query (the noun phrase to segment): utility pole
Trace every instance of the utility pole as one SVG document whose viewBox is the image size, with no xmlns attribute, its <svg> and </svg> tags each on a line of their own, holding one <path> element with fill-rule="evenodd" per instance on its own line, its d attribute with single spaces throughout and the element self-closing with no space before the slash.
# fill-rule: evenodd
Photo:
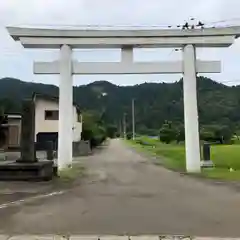
<svg viewBox="0 0 240 240">
<path fill-rule="evenodd" d="M 132 99 L 132 139 L 135 140 L 135 99 Z"/>
<path fill-rule="evenodd" d="M 124 113 L 123 116 L 123 129 L 124 139 L 128 138 L 127 137 L 126 134 L 126 113 Z"/>
<path fill-rule="evenodd" d="M 120 139 L 122 136 L 122 121 L 120 119 L 119 124 L 119 129 Z"/>
</svg>

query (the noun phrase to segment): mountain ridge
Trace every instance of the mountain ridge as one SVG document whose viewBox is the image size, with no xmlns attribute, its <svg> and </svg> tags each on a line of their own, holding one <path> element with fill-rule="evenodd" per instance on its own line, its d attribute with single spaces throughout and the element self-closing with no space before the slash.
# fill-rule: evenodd
<svg viewBox="0 0 240 240">
<path fill-rule="evenodd" d="M 120 86 L 104 80 L 94 82 L 86 85 L 74 86 L 73 90 L 74 96 L 74 101 L 84 110 L 91 110 L 105 112 L 105 122 L 118 125 L 122 118 L 123 114 L 127 113 L 127 127 L 131 128 L 131 102 L 132 98 L 136 99 L 135 103 L 136 115 L 136 123 L 138 129 L 159 129 L 164 120 L 170 120 L 176 122 L 183 122 L 183 101 L 182 79 L 172 83 L 144 83 L 131 86 Z M 212 124 L 219 123 L 231 126 L 240 126 L 240 86 L 228 86 L 204 77 L 198 77 L 198 100 L 200 120 L 200 124 Z M 0 81 L 0 104 L 9 112 L 18 112 L 21 108 L 21 101 L 25 98 L 31 97 L 33 92 L 42 93 L 55 96 L 58 96 L 58 87 L 54 85 L 38 83 L 26 82 L 13 78 L 2 78 Z"/>
</svg>

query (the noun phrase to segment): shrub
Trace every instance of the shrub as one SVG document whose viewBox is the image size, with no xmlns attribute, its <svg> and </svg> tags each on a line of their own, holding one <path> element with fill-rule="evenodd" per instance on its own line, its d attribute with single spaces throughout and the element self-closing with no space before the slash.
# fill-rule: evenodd
<svg viewBox="0 0 240 240">
<path fill-rule="evenodd" d="M 233 135 L 233 133 L 229 127 L 228 126 L 214 125 L 207 125 L 202 128 L 200 132 L 200 139 L 206 141 L 218 142 L 222 144 L 225 143 L 230 143 Z"/>
<path fill-rule="evenodd" d="M 109 138 L 113 138 L 116 137 L 117 131 L 117 127 L 114 125 L 108 125 L 106 128 L 106 133 Z"/>
<path fill-rule="evenodd" d="M 132 139 L 132 133 L 128 132 L 126 135 L 126 137 L 128 140 Z"/>
<path fill-rule="evenodd" d="M 185 130 L 184 125 L 179 125 L 177 129 L 176 139 L 177 143 L 182 142 L 180 141 L 185 141 Z"/>
<path fill-rule="evenodd" d="M 82 139 L 85 140 L 89 140 L 91 148 L 97 147 L 98 146 L 103 143 L 106 139 L 106 130 L 101 122 L 99 122 L 99 119 L 95 116 L 88 113 L 87 115 L 86 112 L 83 116 L 83 122 Z"/>
<path fill-rule="evenodd" d="M 171 122 L 166 121 L 162 126 L 160 130 L 159 135 L 160 141 L 165 143 L 168 144 L 173 141 L 176 140 L 178 132 L 177 132 L 176 128 L 173 127 Z"/>
<path fill-rule="evenodd" d="M 116 137 L 119 138 L 121 136 L 119 132 L 117 134 L 116 132 Z"/>
</svg>

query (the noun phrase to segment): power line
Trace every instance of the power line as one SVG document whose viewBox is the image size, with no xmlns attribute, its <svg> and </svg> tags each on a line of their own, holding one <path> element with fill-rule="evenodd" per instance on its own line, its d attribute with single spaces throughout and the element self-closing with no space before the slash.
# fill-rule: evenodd
<svg viewBox="0 0 240 240">
<path fill-rule="evenodd" d="M 127 24 L 123 25 L 119 24 L 114 25 L 98 24 L 44 24 L 24 25 L 18 25 L 18 27 L 34 27 L 38 26 L 45 27 L 61 27 L 80 28 L 181 28 L 186 27 L 183 29 L 187 29 L 193 27 L 204 27 L 202 26 L 210 27 L 209 25 L 214 25 L 218 24 L 223 23 L 238 21 L 239 21 L 240 24 L 240 18 L 232 18 L 215 21 L 198 21 L 197 24 L 191 24 L 192 21 L 196 21 L 196 19 L 194 18 L 190 18 L 188 22 L 186 20 L 184 24 L 171 24 L 173 23 L 165 24 L 167 23 L 161 24 L 141 25 L 131 25 Z M 216 26 L 211 26 L 211 27 L 215 27 Z M 190 25 L 189 23 L 190 20 Z"/>
<path fill-rule="evenodd" d="M 221 20 L 210 22 L 205 22 L 208 24 L 215 24 L 229 22 L 236 21 L 240 21 L 240 18 L 233 18 L 231 19 L 227 19 Z"/>
</svg>

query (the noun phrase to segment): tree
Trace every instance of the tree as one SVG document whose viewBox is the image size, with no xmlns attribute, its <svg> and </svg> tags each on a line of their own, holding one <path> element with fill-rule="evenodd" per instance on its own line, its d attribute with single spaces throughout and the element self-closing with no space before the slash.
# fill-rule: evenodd
<svg viewBox="0 0 240 240">
<path fill-rule="evenodd" d="M 116 137 L 117 132 L 118 130 L 116 126 L 117 125 L 110 124 L 108 125 L 107 125 L 106 129 L 106 133 L 109 138 L 113 138 Z"/>
<path fill-rule="evenodd" d="M 219 140 L 221 144 L 225 143 L 229 143 L 234 133 L 230 128 L 231 127 L 225 126 L 215 126 L 215 135 L 218 140 L 219 138 Z"/>
<path fill-rule="evenodd" d="M 177 142 L 178 143 L 182 141 L 185 141 L 185 129 L 183 124 L 180 124 L 177 128 L 176 140 Z"/>
<path fill-rule="evenodd" d="M 83 118 L 83 122 L 82 139 L 90 141 L 91 148 L 95 147 L 101 144 L 106 138 L 106 131 L 105 127 L 102 123 L 101 119 L 101 115 L 100 115 L 95 112 L 88 112 L 86 111 L 82 113 Z"/>
<path fill-rule="evenodd" d="M 138 99 L 135 114 L 137 130 L 140 134 L 155 135 L 159 135 L 159 129 L 166 119 L 171 119 L 172 122 L 179 122 L 183 124 L 184 119 L 183 108 L 183 81 L 181 80 L 174 83 L 146 83 L 133 86 L 118 86 L 105 81 L 100 81 L 82 86 L 74 87 L 74 101 L 81 106 L 82 111 L 94 112 L 100 116 L 99 125 L 112 125 L 122 120 L 123 113 L 127 113 L 131 117 L 131 102 L 132 98 Z M 240 86 L 228 86 L 216 82 L 208 78 L 199 76 L 197 80 L 199 119 L 201 126 L 212 125 L 218 125 L 230 127 L 232 132 L 232 127 L 235 127 L 235 131 L 240 130 Z M 57 86 L 25 82 L 15 79 L 10 78 L 0 79 L 0 106 L 4 106 L 7 113 L 11 112 L 18 113 L 21 111 L 21 100 L 31 97 L 33 92 L 48 94 L 54 96 L 58 96 L 58 90 Z M 127 119 L 127 131 L 131 132 L 131 118 Z M 104 92 L 108 94 L 103 96 Z M 154 134 L 156 130 L 157 134 Z"/>
<path fill-rule="evenodd" d="M 216 140 L 215 136 L 214 131 L 210 130 L 212 129 L 202 128 L 200 131 L 200 140 L 206 141 L 209 142 L 215 142 Z"/>
<path fill-rule="evenodd" d="M 206 125 L 201 128 L 200 132 L 200 136 L 201 140 L 208 141 L 218 142 L 222 144 L 225 143 L 229 143 L 234 133 L 234 132 L 230 127 L 222 125 L 218 125 L 214 124 L 216 125 Z"/>
<path fill-rule="evenodd" d="M 148 128 L 145 126 L 141 124 L 142 125 L 137 125 L 137 132 L 142 135 L 151 136 L 158 136 L 159 132 L 158 130 L 154 129 Z"/>
<path fill-rule="evenodd" d="M 128 140 L 132 139 L 133 135 L 132 136 L 132 132 L 127 132 L 126 137 Z"/>
<path fill-rule="evenodd" d="M 160 141 L 164 142 L 164 143 L 168 144 L 173 141 L 176 140 L 177 136 L 177 132 L 176 128 L 173 127 L 172 122 L 166 121 L 165 122 L 162 126 L 160 130 Z"/>
</svg>

